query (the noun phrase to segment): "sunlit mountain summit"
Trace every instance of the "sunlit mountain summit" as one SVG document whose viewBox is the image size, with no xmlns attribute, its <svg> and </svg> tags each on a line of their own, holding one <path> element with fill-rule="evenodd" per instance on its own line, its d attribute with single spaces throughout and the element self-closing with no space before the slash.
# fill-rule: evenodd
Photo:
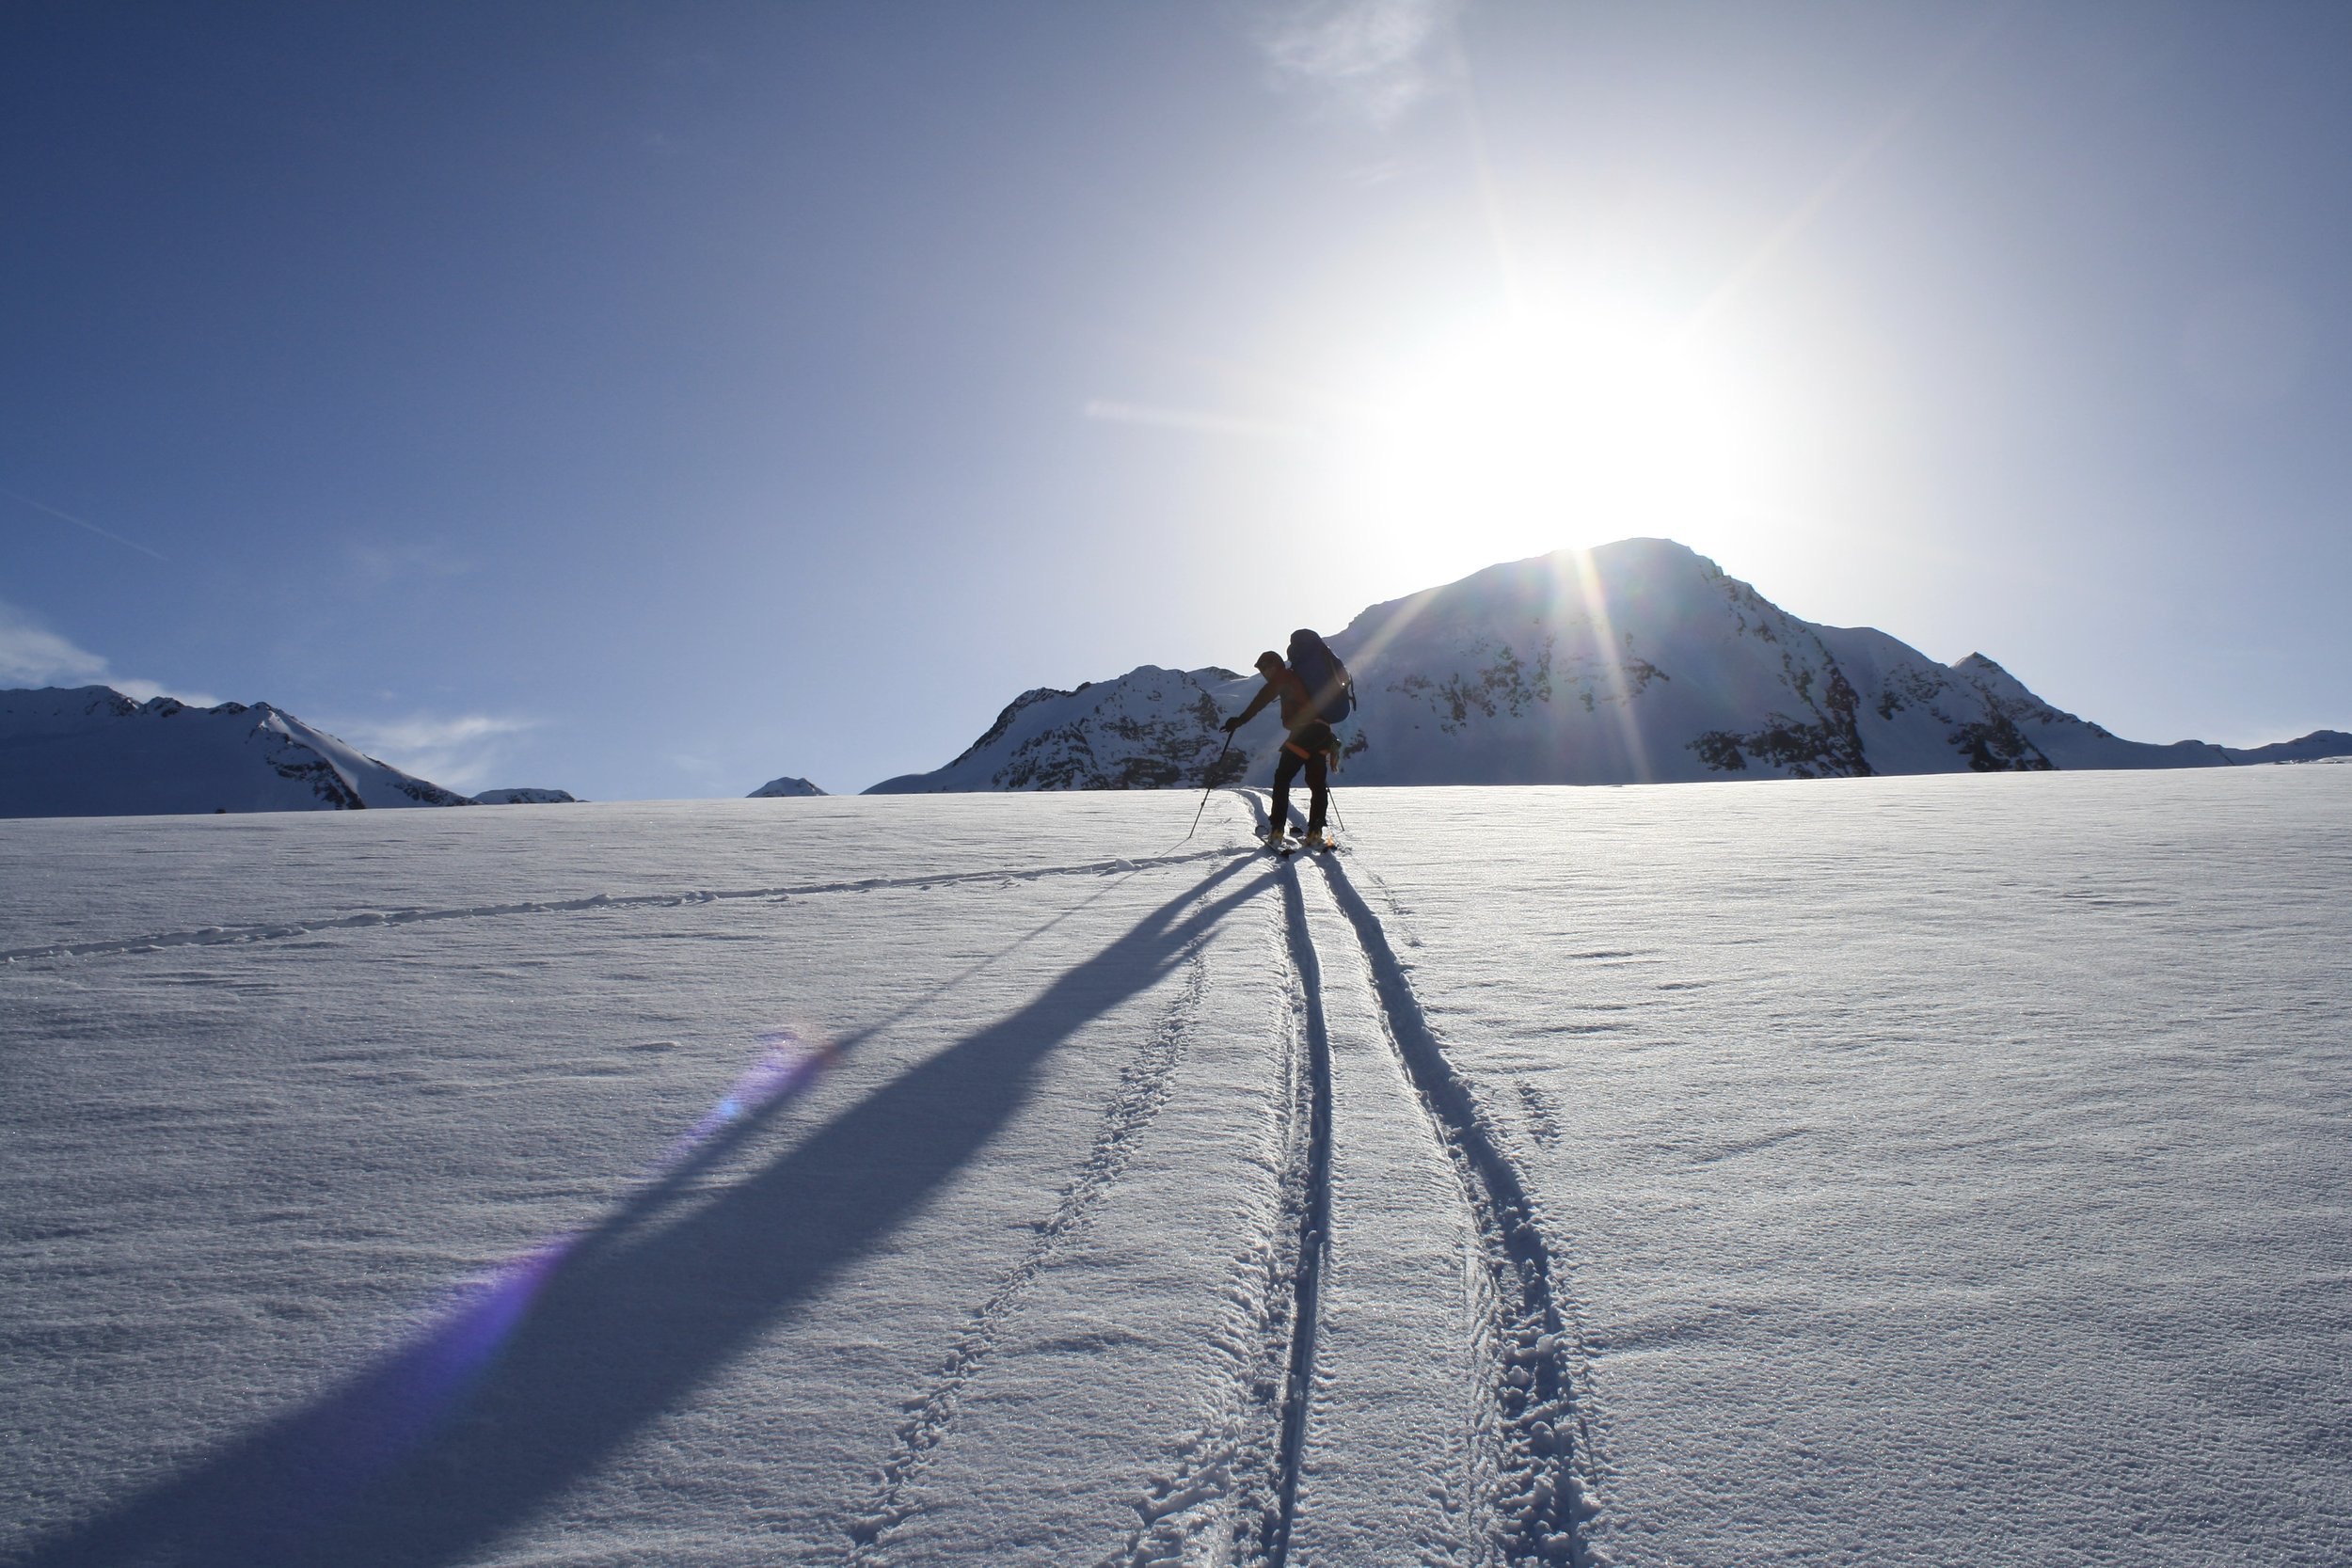
<svg viewBox="0 0 2352 1568">
<path fill-rule="evenodd" d="M 2229 766 L 2352 752 L 2352 736 L 2327 731 L 2279 746 L 2239 751 L 2193 740 L 2163 745 L 2130 741 L 2047 703 L 1981 653 L 1946 666 L 1878 629 L 1823 626 L 1788 613 L 1707 558 L 1669 539 L 1639 538 L 1494 565 L 1457 581 L 1366 609 L 1329 641 L 1354 673 L 1359 711 L 1343 729 L 1344 779 L 1373 784 L 1619 784 L 1734 778 L 1815 778 L 1942 772 Z M 1239 710 L 1258 683 L 1218 667 L 1182 673 L 1148 665 L 1110 681 L 1022 693 L 967 752 L 938 770 L 884 781 L 873 792 L 1181 787 L 1261 768 L 1281 740 L 1271 713 L 1255 720 L 1221 755 L 1221 717 Z"/>
</svg>

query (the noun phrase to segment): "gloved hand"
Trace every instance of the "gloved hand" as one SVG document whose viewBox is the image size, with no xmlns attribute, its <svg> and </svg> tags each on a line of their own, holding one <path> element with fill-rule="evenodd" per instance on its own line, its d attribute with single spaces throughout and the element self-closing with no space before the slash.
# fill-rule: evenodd
<svg viewBox="0 0 2352 1568">
<path fill-rule="evenodd" d="M 1236 716 L 1224 721 L 1222 728 L 1224 733 L 1230 736 L 1237 732 L 1243 721 L 1240 717 Z"/>
</svg>

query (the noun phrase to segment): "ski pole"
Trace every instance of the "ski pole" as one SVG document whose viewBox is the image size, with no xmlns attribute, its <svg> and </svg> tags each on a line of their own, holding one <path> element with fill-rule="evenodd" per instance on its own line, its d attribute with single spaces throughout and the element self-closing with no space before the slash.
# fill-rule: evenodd
<svg viewBox="0 0 2352 1568">
<path fill-rule="evenodd" d="M 1197 809 L 1195 821 L 1180 844 L 1189 841 L 1196 833 L 1199 822 L 1205 811 L 1206 802 L 1216 784 L 1218 767 L 1230 749 L 1232 734 L 1229 729 L 1220 750 L 1209 769 L 1201 801 Z"/>
</svg>

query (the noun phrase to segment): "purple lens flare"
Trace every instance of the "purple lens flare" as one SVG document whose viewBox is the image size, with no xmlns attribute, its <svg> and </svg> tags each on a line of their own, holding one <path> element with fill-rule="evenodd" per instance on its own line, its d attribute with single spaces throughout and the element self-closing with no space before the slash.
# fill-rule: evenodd
<svg viewBox="0 0 2352 1568">
<path fill-rule="evenodd" d="M 325 1527 L 329 1513 L 405 1459 L 461 1413 L 470 1395 L 530 1318 L 539 1299 L 596 1230 L 583 1227 L 558 1234 L 460 1287 L 421 1329 L 344 1386 L 344 1391 L 305 1421 L 294 1486 L 312 1528 Z M 722 1131 L 805 1090 L 840 1052 L 830 1038 L 810 1039 L 788 1026 L 757 1036 L 760 1052 L 721 1099 L 646 1168 L 646 1181 L 672 1177 Z"/>
</svg>

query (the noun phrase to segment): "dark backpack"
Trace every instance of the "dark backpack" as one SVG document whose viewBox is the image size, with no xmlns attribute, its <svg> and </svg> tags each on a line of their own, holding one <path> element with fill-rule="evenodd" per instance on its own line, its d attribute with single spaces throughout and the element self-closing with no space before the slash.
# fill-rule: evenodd
<svg viewBox="0 0 2352 1568">
<path fill-rule="evenodd" d="M 1308 717 L 1334 724 L 1347 718 L 1354 709 L 1353 681 L 1343 662 L 1316 632 L 1303 628 L 1294 632 L 1288 646 L 1288 663 L 1309 691 Z"/>
</svg>

